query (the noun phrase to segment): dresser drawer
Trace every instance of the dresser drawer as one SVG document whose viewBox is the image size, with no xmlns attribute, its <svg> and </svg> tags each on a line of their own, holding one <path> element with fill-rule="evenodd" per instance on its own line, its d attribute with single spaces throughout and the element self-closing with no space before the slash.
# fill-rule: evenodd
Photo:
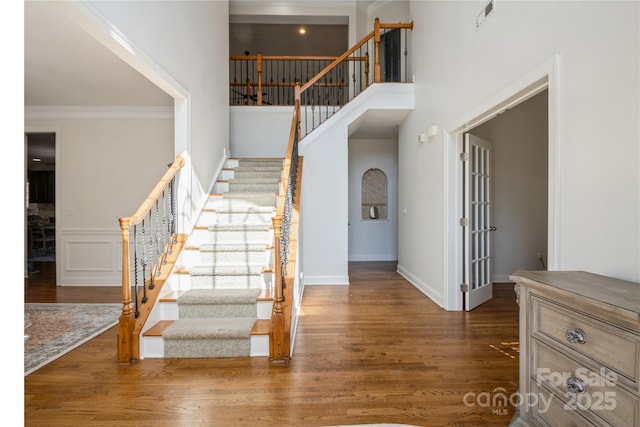
<svg viewBox="0 0 640 427">
<path fill-rule="evenodd" d="M 638 382 L 640 359 L 640 336 L 614 326 L 601 320 L 569 309 L 533 295 L 531 299 L 532 331 L 533 336 L 543 336 L 549 338 L 586 356 L 596 362 L 592 365 L 598 369 L 603 366 L 614 371 L 625 378 L 624 383 L 634 390 L 638 390 Z M 584 333 L 585 342 L 571 342 L 568 336 L 571 330 L 578 339 L 577 334 Z"/>
<path fill-rule="evenodd" d="M 576 427 L 599 426 L 591 422 L 575 411 L 569 410 L 565 407 L 565 403 L 555 395 L 544 387 L 534 383 L 531 390 L 533 394 L 537 399 L 540 404 L 535 407 L 531 408 L 531 416 L 536 425 L 548 427 Z"/>
<path fill-rule="evenodd" d="M 640 401 L 617 384 L 615 374 L 601 376 L 599 371 L 594 371 L 586 367 L 543 343 L 533 340 L 532 347 L 533 364 L 530 372 L 532 384 L 544 384 L 556 393 L 553 397 L 563 401 L 563 408 L 570 412 L 574 411 L 592 420 L 596 425 L 612 425 L 618 427 L 626 426 L 633 427 L 640 423 Z M 579 392 L 571 391 L 570 382 L 576 387 L 584 387 L 584 391 Z M 597 413 L 602 419 L 597 418 L 589 412 Z"/>
</svg>

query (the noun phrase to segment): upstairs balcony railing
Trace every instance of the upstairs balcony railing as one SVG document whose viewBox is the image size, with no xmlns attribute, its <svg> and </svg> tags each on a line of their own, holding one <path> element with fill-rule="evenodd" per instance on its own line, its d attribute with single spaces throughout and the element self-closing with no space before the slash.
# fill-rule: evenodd
<svg viewBox="0 0 640 427">
<path fill-rule="evenodd" d="M 413 23 L 382 23 L 376 18 L 373 30 L 348 51 L 338 57 L 290 56 L 265 56 L 261 54 L 230 57 L 230 105 L 289 105 L 294 106 L 296 101 L 296 86 L 301 86 L 299 104 L 300 102 L 301 139 L 373 83 L 388 82 L 409 82 L 409 30 L 413 29 Z"/>
</svg>

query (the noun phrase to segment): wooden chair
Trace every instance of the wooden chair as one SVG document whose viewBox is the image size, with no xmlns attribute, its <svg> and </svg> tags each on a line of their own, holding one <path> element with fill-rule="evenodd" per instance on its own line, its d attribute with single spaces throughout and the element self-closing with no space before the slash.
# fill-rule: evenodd
<svg viewBox="0 0 640 427">
<path fill-rule="evenodd" d="M 55 229 L 47 227 L 47 223 L 44 218 L 38 215 L 28 215 L 28 222 L 29 246 L 29 253 L 42 252 L 46 252 L 49 250 L 55 249 Z"/>
</svg>

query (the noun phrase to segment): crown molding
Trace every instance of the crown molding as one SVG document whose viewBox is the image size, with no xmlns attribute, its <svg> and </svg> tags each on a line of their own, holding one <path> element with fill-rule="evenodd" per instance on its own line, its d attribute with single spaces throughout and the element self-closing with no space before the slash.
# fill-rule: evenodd
<svg viewBox="0 0 640 427">
<path fill-rule="evenodd" d="M 39 107 L 36 106 L 32 107 L 25 107 L 25 118 L 70 118 L 79 119 L 112 118 L 142 118 L 165 119 L 173 119 L 174 115 L 174 111 L 173 107 L 140 107 L 118 106 L 99 107 L 89 106 L 53 106 Z"/>
</svg>

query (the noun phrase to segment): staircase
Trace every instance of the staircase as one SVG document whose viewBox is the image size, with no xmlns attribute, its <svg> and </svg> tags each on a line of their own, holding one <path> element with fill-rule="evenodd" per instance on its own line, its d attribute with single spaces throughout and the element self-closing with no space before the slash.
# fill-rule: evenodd
<svg viewBox="0 0 640 427">
<path fill-rule="evenodd" d="M 272 306 L 271 284 L 273 279 L 269 267 L 273 262 L 273 241 L 272 218 L 275 212 L 276 197 L 282 173 L 283 159 L 231 159 L 227 163 L 192 233 L 188 238 L 168 286 L 156 305 L 148 324 L 156 324 L 142 333 L 140 349 L 142 357 L 162 357 L 197 358 L 263 356 L 269 356 L 269 329 Z"/>
</svg>

